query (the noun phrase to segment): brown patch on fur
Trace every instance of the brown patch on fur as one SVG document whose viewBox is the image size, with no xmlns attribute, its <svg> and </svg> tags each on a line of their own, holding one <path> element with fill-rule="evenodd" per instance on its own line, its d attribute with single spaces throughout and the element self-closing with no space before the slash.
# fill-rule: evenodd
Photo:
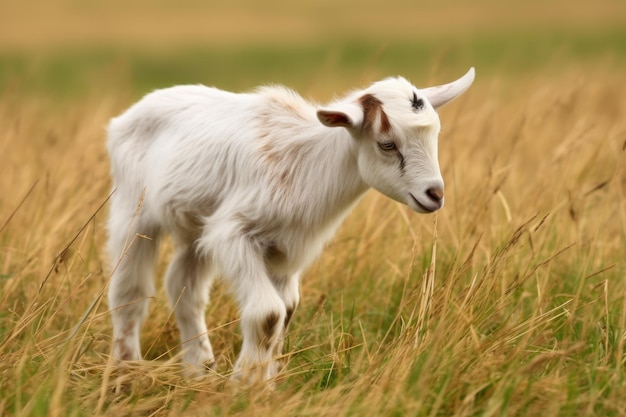
<svg viewBox="0 0 626 417">
<path fill-rule="evenodd" d="M 266 141 L 260 149 L 260 154 L 266 163 L 271 166 L 276 165 L 281 162 L 280 154 L 272 146 L 271 142 Z M 265 137 L 269 136 L 269 133 L 265 133 Z"/>
<path fill-rule="evenodd" d="M 309 150 L 307 144 L 296 139 L 301 134 L 303 125 L 315 125 L 319 122 L 312 116 L 309 105 L 299 96 L 289 90 L 283 89 L 262 88 L 259 92 L 264 95 L 259 111 L 257 119 L 256 135 L 258 139 L 258 153 L 265 166 L 269 185 L 274 193 L 280 195 L 288 194 L 295 186 L 295 181 L 298 175 L 298 171 Z"/>
<path fill-rule="evenodd" d="M 262 327 L 264 334 L 263 343 L 265 348 L 268 349 L 270 348 L 273 340 L 274 332 L 275 327 L 279 320 L 280 316 L 277 312 L 272 312 L 267 315 L 263 324 Z"/>
<path fill-rule="evenodd" d="M 125 343 L 125 340 L 120 338 L 115 340 L 115 347 L 117 351 L 117 355 L 120 360 L 133 360 L 132 353 L 129 348 Z"/>
<path fill-rule="evenodd" d="M 291 183 L 290 178 L 289 180 L 290 170 L 288 169 L 284 169 L 286 170 L 283 170 L 278 178 L 279 180 L 279 184 L 285 188 L 289 187 Z"/>
<path fill-rule="evenodd" d="M 119 359 L 124 360 L 135 360 L 138 359 L 134 357 L 134 353 L 127 344 L 126 342 L 129 336 L 133 333 L 133 329 L 135 325 L 133 320 L 126 323 L 126 324 L 122 332 L 122 336 L 116 339 L 115 339 L 114 343 Z"/>
<path fill-rule="evenodd" d="M 389 132 L 391 129 L 391 124 L 387 116 L 382 107 L 382 102 L 374 96 L 370 94 L 366 94 L 358 100 L 363 108 L 364 115 L 363 126 L 363 130 L 374 130 L 374 125 L 378 119 L 380 122 L 379 132 L 384 134 Z"/>
<path fill-rule="evenodd" d="M 284 322 L 284 327 L 286 330 L 291 320 L 293 314 L 295 310 L 295 306 L 291 306 L 293 307 L 288 307 L 286 311 L 286 316 Z"/>
<path fill-rule="evenodd" d="M 264 257 L 267 263 L 272 264 L 280 264 L 286 261 L 288 255 L 282 250 L 273 242 L 266 245 L 264 253 Z"/>
<path fill-rule="evenodd" d="M 263 330 L 265 334 L 269 339 L 273 335 L 273 331 L 275 326 L 279 319 L 279 314 L 275 312 L 272 312 L 267 315 L 263 324 Z"/>
<path fill-rule="evenodd" d="M 307 147 L 305 144 L 296 142 L 281 146 L 268 141 L 260 147 L 260 156 L 267 166 L 272 185 L 277 193 L 284 193 L 293 188 L 295 179 L 300 165 L 303 158 L 307 152 Z"/>
<path fill-rule="evenodd" d="M 291 117 L 295 118 L 299 121 L 305 121 L 306 118 L 302 111 L 301 103 L 297 101 L 294 97 L 291 97 L 287 100 L 280 100 L 275 97 L 270 97 L 270 104 L 276 108 L 280 109 L 286 113 Z"/>
</svg>

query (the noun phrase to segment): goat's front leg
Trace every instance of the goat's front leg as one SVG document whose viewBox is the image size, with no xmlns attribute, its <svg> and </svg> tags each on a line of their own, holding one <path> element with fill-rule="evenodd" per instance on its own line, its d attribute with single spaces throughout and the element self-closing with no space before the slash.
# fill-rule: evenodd
<svg viewBox="0 0 626 417">
<path fill-rule="evenodd" d="M 269 281 L 265 285 L 260 282 L 255 285 L 243 287 L 241 297 L 241 324 L 243 339 L 242 348 L 233 371 L 234 378 L 242 381 L 246 384 L 254 384 L 261 381 L 268 381 L 275 377 L 278 369 L 275 363 L 276 359 L 274 356 L 282 344 L 286 311 L 284 304 Z"/>
<path fill-rule="evenodd" d="M 199 242 L 200 248 L 209 252 L 225 278 L 231 284 L 241 311 L 241 325 L 243 340 L 241 351 L 233 369 L 233 378 L 247 385 L 270 381 L 276 374 L 277 368 L 274 364 L 274 354 L 282 336 L 287 313 L 286 306 L 268 274 L 263 261 L 262 247 L 251 237 L 240 233 L 240 224 L 228 229 L 228 223 L 224 222 L 211 232 L 205 234 Z"/>
<path fill-rule="evenodd" d="M 285 276 L 278 274 L 274 274 L 272 275 L 274 287 L 276 288 L 286 308 L 286 315 L 280 335 L 274 349 L 274 358 L 279 358 L 283 356 L 283 347 L 286 333 L 294 313 L 299 303 L 300 297 L 299 288 L 300 278 L 300 274 L 297 273 L 290 276 Z M 281 359 L 274 362 L 276 369 L 274 373 L 278 373 L 285 363 L 285 361 Z"/>
</svg>

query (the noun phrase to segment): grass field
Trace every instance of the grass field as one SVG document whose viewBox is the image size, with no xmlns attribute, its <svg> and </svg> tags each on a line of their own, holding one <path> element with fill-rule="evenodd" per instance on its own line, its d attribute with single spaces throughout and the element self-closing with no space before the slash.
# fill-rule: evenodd
<svg viewBox="0 0 626 417">
<path fill-rule="evenodd" d="M 492 0 L 479 1 L 475 10 L 451 0 L 428 6 L 397 0 L 383 12 L 374 2 L 343 2 L 323 28 L 331 2 L 304 2 L 299 12 L 270 1 L 262 11 L 244 0 L 220 7 L 188 0 L 178 9 L 166 0 L 142 14 L 149 3 L 141 0 L 120 11 L 122 2 L 24 2 L 0 2 L 0 370 L 0 416 L 164 415 L 347 416 L 626 416 L 626 29 L 624 2 L 603 0 L 590 6 L 557 1 L 543 2 L 542 13 L 534 13 L 535 2 L 509 2 L 509 9 Z M 236 306 L 221 284 L 215 288 L 207 315 L 213 346 L 218 356 L 218 373 L 201 380 L 186 380 L 178 366 L 179 338 L 160 283 L 141 337 L 146 361 L 121 370 L 108 366 L 111 327 L 105 298 L 110 271 L 105 251 L 107 202 L 110 186 L 104 132 L 105 123 L 150 89 L 177 83 L 205 83 L 238 90 L 269 82 L 283 82 L 319 101 L 384 76 L 403 74 L 419 86 L 449 81 L 474 65 L 478 80 L 466 95 L 441 111 L 440 163 L 446 183 L 446 208 L 434 215 L 420 215 L 371 191 L 365 196 L 322 256 L 303 277 L 301 302 L 286 342 L 286 367 L 273 392 L 238 389 L 226 382 L 241 343 Z M 171 246 L 167 241 L 158 268 L 159 277 L 166 268 Z M 415 36 L 421 25 L 410 14 L 424 16 L 426 37 Z M 356 12 L 346 25 L 336 16 Z M 273 17 L 267 28 L 255 16 Z M 196 25 L 202 15 L 216 25 Z M 32 16 L 30 29 L 18 23 Z"/>
</svg>

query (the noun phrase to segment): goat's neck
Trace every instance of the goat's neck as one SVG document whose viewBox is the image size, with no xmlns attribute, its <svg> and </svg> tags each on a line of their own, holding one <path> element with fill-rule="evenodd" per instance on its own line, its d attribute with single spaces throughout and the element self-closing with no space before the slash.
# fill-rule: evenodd
<svg viewBox="0 0 626 417">
<path fill-rule="evenodd" d="M 320 125 L 307 141 L 308 145 L 302 161 L 300 180 L 297 185 L 299 200 L 306 205 L 301 207 L 311 222 L 320 226 L 333 222 L 344 215 L 347 210 L 353 206 L 369 187 L 362 179 L 358 169 L 357 143 L 347 130 L 340 128 L 328 128 Z"/>
</svg>

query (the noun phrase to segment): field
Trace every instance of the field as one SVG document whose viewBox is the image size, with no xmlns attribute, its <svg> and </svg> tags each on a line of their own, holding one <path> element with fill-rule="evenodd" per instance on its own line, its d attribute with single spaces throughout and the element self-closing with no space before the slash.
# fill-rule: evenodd
<svg viewBox="0 0 626 417">
<path fill-rule="evenodd" d="M 198 1 L 75 2 L 71 0 L 0 2 L 0 318 L 0 416 L 184 415 L 189 416 L 266 415 L 279 416 L 626 416 L 626 6 L 620 1 L 601 0 L 588 5 L 559 0 L 544 2 L 475 1 L 473 8 L 457 0 L 429 3 L 389 0 L 383 10 L 377 2 L 303 1 L 298 7 L 271 0 L 262 7 L 242 0 L 220 6 Z M 302 278 L 302 299 L 286 340 L 285 367 L 274 390 L 237 388 L 227 381 L 241 343 L 236 306 L 223 285 L 215 286 L 207 316 L 211 339 L 218 358 L 218 372 L 199 380 L 185 378 L 178 365 L 179 339 L 160 279 L 142 335 L 144 360 L 121 369 L 108 365 L 111 327 L 106 299 L 110 270 L 105 244 L 110 179 L 104 131 L 107 121 L 151 89 L 179 83 L 204 83 L 241 91 L 262 83 L 284 83 L 319 102 L 385 76 L 402 74 L 419 86 L 446 83 L 473 66 L 477 68 L 477 82 L 463 97 L 441 110 L 440 163 L 446 183 L 446 207 L 434 215 L 420 215 L 370 190 L 316 263 Z M 161 278 L 173 247 L 167 241 L 156 271 Z"/>
</svg>

